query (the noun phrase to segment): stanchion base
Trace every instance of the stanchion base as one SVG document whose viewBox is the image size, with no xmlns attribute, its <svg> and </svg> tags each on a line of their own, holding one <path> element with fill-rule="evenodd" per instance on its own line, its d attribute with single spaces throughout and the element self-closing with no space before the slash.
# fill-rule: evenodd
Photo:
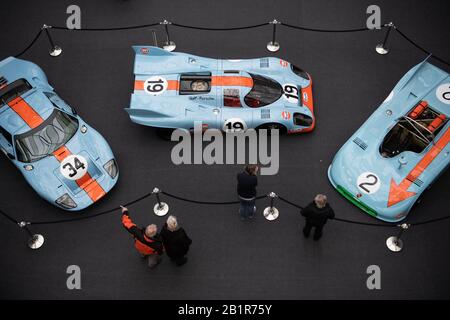
<svg viewBox="0 0 450 320">
<path fill-rule="evenodd" d="M 270 41 L 267 45 L 266 47 L 268 51 L 273 52 L 275 52 L 279 50 L 280 48 L 280 44 L 277 42 Z"/>
<path fill-rule="evenodd" d="M 398 252 L 402 250 L 403 248 L 403 241 L 395 236 L 391 236 L 386 240 L 386 244 L 389 250 L 393 251 L 394 252 Z"/>
<path fill-rule="evenodd" d="M 155 215 L 160 216 L 165 216 L 169 211 L 169 205 L 167 203 L 161 202 L 161 204 L 155 204 L 154 209 L 154 211 Z"/>
<path fill-rule="evenodd" d="M 55 45 L 54 47 L 49 50 L 49 52 L 50 56 L 55 57 L 59 56 L 62 52 L 62 48 L 58 46 Z"/>
<path fill-rule="evenodd" d="M 387 54 L 389 53 L 389 49 L 384 47 L 383 44 L 378 44 L 375 49 L 378 54 L 383 55 Z"/>
<path fill-rule="evenodd" d="M 174 51 L 176 49 L 176 45 L 175 42 L 171 41 L 167 42 L 167 40 L 163 45 L 163 49 L 170 52 Z"/>
<path fill-rule="evenodd" d="M 43 245 L 45 240 L 43 236 L 40 234 L 35 234 L 29 239 L 28 244 L 29 248 L 34 249 L 38 249 Z"/>
<path fill-rule="evenodd" d="M 267 220 L 272 221 L 277 219 L 279 215 L 279 212 L 277 208 L 273 207 L 268 207 L 264 209 L 263 214 L 264 216 Z"/>
</svg>

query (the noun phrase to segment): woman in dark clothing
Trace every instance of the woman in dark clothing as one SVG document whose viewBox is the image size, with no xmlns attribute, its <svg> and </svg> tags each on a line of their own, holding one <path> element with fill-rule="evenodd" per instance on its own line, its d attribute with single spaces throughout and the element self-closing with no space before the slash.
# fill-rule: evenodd
<svg viewBox="0 0 450 320">
<path fill-rule="evenodd" d="M 255 201 L 256 197 L 257 175 L 259 168 L 257 165 L 252 164 L 246 166 L 243 172 L 238 174 L 237 177 L 238 183 L 237 190 L 240 201 L 240 207 L 239 212 L 241 216 L 241 220 L 245 220 L 247 218 L 253 218 L 253 216 L 256 211 Z"/>
<path fill-rule="evenodd" d="M 177 219 L 173 216 L 169 216 L 166 223 L 163 227 L 160 233 L 161 238 L 162 238 L 166 254 L 174 263 L 180 266 L 186 263 L 187 259 L 186 255 L 192 242 L 192 241 L 187 235 L 184 229 L 178 226 Z"/>
<path fill-rule="evenodd" d="M 328 219 L 334 219 L 335 215 L 333 210 L 327 202 L 327 197 L 322 194 L 317 194 L 313 202 L 301 210 L 301 214 L 305 217 L 306 223 L 303 231 L 305 238 L 308 238 L 310 234 L 312 228 L 315 227 L 314 235 L 313 239 L 317 241 L 321 238 L 323 228 L 326 223 Z"/>
</svg>

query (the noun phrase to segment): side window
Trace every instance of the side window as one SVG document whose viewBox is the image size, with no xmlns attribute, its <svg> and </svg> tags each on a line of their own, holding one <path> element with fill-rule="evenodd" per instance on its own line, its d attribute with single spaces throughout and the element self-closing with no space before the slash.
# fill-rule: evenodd
<svg viewBox="0 0 450 320">
<path fill-rule="evenodd" d="M 242 107 L 239 95 L 239 89 L 224 88 L 223 92 L 224 106 L 227 107 Z"/>
<path fill-rule="evenodd" d="M 12 137 L 10 133 L 6 131 L 3 127 L 0 126 L 0 133 L 7 141 L 11 146 L 12 144 Z"/>
<path fill-rule="evenodd" d="M 186 73 L 181 75 L 180 79 L 180 83 L 179 94 L 182 95 L 205 94 L 211 92 L 211 73 Z"/>
</svg>

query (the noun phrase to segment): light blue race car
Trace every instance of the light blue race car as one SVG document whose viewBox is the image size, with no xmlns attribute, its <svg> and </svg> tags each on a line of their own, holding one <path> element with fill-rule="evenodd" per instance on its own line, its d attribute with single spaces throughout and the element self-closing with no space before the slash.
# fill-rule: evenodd
<svg viewBox="0 0 450 320">
<path fill-rule="evenodd" d="M 100 199 L 116 184 L 119 173 L 116 161 L 108 144 L 102 136 L 82 120 L 73 109 L 60 98 L 49 84 L 43 70 L 33 63 L 10 57 L 0 62 L 0 148 L 21 172 L 27 181 L 41 197 L 63 209 L 74 211 L 84 209 Z"/>
<path fill-rule="evenodd" d="M 134 90 L 129 108 L 125 109 L 133 122 L 148 126 L 170 129 L 181 128 L 193 130 L 195 121 L 201 121 L 204 129 L 211 128 L 221 129 L 226 132 L 244 130 L 251 128 L 279 129 L 283 133 L 299 133 L 313 130 L 315 123 L 313 108 L 312 83 L 311 77 L 301 69 L 283 60 L 276 58 L 265 58 L 242 60 L 226 60 L 206 58 L 184 53 L 172 53 L 154 46 L 134 46 L 135 56 L 134 71 L 135 77 Z"/>
<path fill-rule="evenodd" d="M 396 222 L 404 219 L 425 190 L 443 173 L 450 163 L 450 124 L 448 120 L 450 116 L 450 79 L 449 74 L 429 63 L 426 60 L 410 70 L 399 82 L 383 103 L 343 146 L 336 155 L 328 171 L 329 180 L 339 193 L 368 214 L 388 222 Z"/>
</svg>

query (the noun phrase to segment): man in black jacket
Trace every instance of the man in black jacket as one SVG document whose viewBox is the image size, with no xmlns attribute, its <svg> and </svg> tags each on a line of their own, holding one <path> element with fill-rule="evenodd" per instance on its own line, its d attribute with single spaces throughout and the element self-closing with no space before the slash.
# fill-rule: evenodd
<svg viewBox="0 0 450 320">
<path fill-rule="evenodd" d="M 160 234 L 162 238 L 166 253 L 169 257 L 176 265 L 180 266 L 186 263 L 187 259 L 186 255 L 192 242 L 192 241 L 187 235 L 184 229 L 178 226 L 177 218 L 173 216 L 169 216 L 165 225 L 164 225 Z"/>
<path fill-rule="evenodd" d="M 326 223 L 328 219 L 334 219 L 335 215 L 333 210 L 327 202 L 327 197 L 322 194 L 317 194 L 313 202 L 301 210 L 301 214 L 305 217 L 306 223 L 303 232 L 305 238 L 308 238 L 310 234 L 312 228 L 315 227 L 315 230 L 313 239 L 317 241 L 321 238 L 323 228 Z"/>
<path fill-rule="evenodd" d="M 255 201 L 256 197 L 257 175 L 259 168 L 257 165 L 251 164 L 245 167 L 244 172 L 238 174 L 237 177 L 238 182 L 237 191 L 240 201 L 240 207 L 239 212 L 241 216 L 241 220 L 245 220 L 247 218 L 253 218 L 253 216 L 256 211 Z"/>
</svg>

